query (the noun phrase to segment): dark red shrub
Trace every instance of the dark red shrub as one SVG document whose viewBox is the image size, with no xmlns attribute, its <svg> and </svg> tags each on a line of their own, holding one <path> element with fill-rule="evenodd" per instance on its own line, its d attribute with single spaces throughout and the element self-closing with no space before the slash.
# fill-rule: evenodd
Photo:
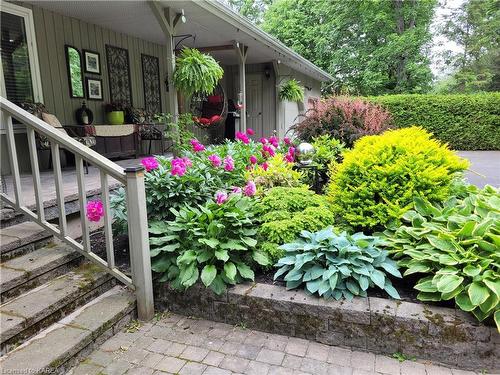
<svg viewBox="0 0 500 375">
<path fill-rule="evenodd" d="M 315 137 L 326 134 L 342 141 L 349 147 L 358 139 L 366 135 L 371 135 L 378 134 L 388 129 L 391 122 L 391 118 L 390 114 L 378 105 L 355 98 L 345 97 L 331 97 L 314 102 L 311 108 L 302 116 L 302 120 L 292 127 L 298 137 L 302 140 L 310 142 Z"/>
</svg>

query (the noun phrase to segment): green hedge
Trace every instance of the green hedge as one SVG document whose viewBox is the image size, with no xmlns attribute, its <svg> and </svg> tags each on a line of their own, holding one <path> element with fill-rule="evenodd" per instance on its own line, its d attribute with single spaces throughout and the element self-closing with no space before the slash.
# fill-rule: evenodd
<svg viewBox="0 0 500 375">
<path fill-rule="evenodd" d="M 465 95 L 393 95 L 373 97 L 367 99 L 380 104 L 392 114 L 395 127 L 408 127 L 414 125 L 422 126 L 427 130 L 434 133 L 435 137 L 449 144 L 454 150 L 500 150 L 500 93 L 492 93 Z"/>
</svg>

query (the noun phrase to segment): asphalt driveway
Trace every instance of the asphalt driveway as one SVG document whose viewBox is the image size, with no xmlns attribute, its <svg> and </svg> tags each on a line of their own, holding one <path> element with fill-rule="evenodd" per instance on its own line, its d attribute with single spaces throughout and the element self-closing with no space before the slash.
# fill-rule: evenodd
<svg viewBox="0 0 500 375">
<path fill-rule="evenodd" d="M 500 151 L 459 151 L 458 154 L 463 157 L 468 159 L 471 163 L 470 169 L 466 173 L 466 179 L 472 184 L 474 184 L 479 187 L 483 187 L 487 184 L 497 187 L 500 187 Z"/>
</svg>

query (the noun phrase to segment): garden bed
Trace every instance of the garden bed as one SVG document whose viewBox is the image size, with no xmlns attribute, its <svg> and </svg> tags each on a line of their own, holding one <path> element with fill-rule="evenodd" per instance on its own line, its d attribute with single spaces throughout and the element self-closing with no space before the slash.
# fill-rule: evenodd
<svg viewBox="0 0 500 375">
<path fill-rule="evenodd" d="M 500 345 L 499 335 L 494 328 L 481 325 L 470 315 L 459 310 L 374 297 L 335 301 L 309 296 L 301 290 L 287 291 L 282 286 L 260 283 L 246 283 L 231 288 L 219 297 L 199 283 L 184 292 L 177 291 L 162 283 L 155 286 L 155 304 L 158 311 L 169 311 L 264 331 L 308 339 L 323 343 L 390 355 L 399 352 L 407 356 L 439 362 L 455 367 L 473 370 L 499 371 Z"/>
</svg>

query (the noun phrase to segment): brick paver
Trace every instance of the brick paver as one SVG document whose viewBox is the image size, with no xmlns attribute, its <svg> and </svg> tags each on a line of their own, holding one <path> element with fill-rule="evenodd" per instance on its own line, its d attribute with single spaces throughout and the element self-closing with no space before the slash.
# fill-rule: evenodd
<svg viewBox="0 0 500 375">
<path fill-rule="evenodd" d="M 73 375 L 82 374 L 91 375 L 152 374 L 156 375 L 175 374 L 224 375 L 238 374 L 259 375 L 297 375 L 301 374 L 332 375 L 472 375 L 477 373 L 466 371 L 454 370 L 424 361 L 406 361 L 401 363 L 390 357 L 352 350 L 348 348 L 329 346 L 302 339 L 266 333 L 220 323 L 188 318 L 174 314 L 165 314 L 161 318 L 145 324 L 136 329 L 125 329 L 105 342 L 78 365 L 69 372 Z"/>
</svg>

